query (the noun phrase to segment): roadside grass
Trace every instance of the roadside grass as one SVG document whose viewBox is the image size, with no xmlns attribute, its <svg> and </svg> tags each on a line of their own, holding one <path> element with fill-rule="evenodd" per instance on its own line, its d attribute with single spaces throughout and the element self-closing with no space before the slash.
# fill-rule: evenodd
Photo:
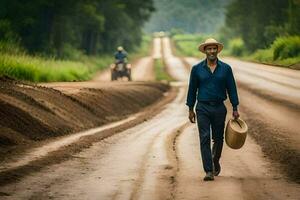
<svg viewBox="0 0 300 200">
<path fill-rule="evenodd" d="M 260 49 L 256 51 L 252 54 L 248 56 L 244 56 L 244 58 L 249 60 L 252 61 L 265 63 L 270 64 L 278 65 L 286 67 L 288 67 L 300 70 L 300 65 L 299 67 L 300 59 L 300 36 L 289 36 L 287 37 L 278 37 L 268 49 Z"/>
<path fill-rule="evenodd" d="M 40 56 L 34 56 L 26 54 L 26 52 L 14 44 L 0 43 L 0 76 L 8 76 L 20 80 L 25 80 L 33 82 L 44 82 L 67 81 L 83 81 L 91 79 L 95 73 L 108 67 L 113 61 L 113 51 L 111 55 L 87 56 L 81 53 L 75 52 L 70 56 L 74 58 L 72 59 L 60 60 L 52 58 Z M 138 47 L 133 51 L 129 53 L 129 59 L 134 60 L 138 58 L 149 54 L 151 38 L 150 36 L 144 36 L 140 47 Z"/>
<path fill-rule="evenodd" d="M 49 58 L 45 58 L 32 56 L 24 54 L 12 55 L 2 53 L 0 56 L 0 75 L 4 75 L 20 80 L 25 80 L 33 82 L 42 82 L 65 81 L 81 81 L 90 79 L 94 73 L 98 70 L 104 69 L 106 67 L 112 62 L 112 58 L 108 56 L 96 57 L 89 57 L 85 56 L 81 58 L 81 61 L 57 60 Z"/>
<path fill-rule="evenodd" d="M 156 58 L 158 59 L 154 59 L 154 65 L 155 77 L 157 81 L 165 81 L 169 82 L 174 80 L 166 71 L 165 67 L 161 58 Z"/>
<path fill-rule="evenodd" d="M 299 51 L 300 47 L 300 36 L 291 36 L 289 37 L 277 38 L 274 42 L 269 48 L 265 49 L 259 49 L 253 53 L 249 53 L 245 47 L 243 41 L 239 38 L 235 38 L 226 42 L 229 45 L 226 45 L 220 54 L 220 56 L 230 56 L 238 58 L 242 60 L 250 61 L 259 63 L 275 65 L 283 67 L 287 67 L 300 70 L 300 55 Z M 190 56 L 204 59 L 205 55 L 200 53 L 197 49 L 198 45 L 208 37 L 208 36 L 197 34 L 180 34 L 173 36 L 172 40 L 173 39 L 178 56 Z"/>
<path fill-rule="evenodd" d="M 258 50 L 254 53 L 248 56 L 247 56 L 242 57 L 242 59 L 254 62 L 264 63 L 265 64 L 270 64 L 285 67 L 289 67 L 295 69 L 300 70 L 300 65 L 299 67 L 300 60 L 300 56 L 291 58 L 281 59 L 273 60 L 273 49 L 261 49 L 263 50 Z"/>
</svg>

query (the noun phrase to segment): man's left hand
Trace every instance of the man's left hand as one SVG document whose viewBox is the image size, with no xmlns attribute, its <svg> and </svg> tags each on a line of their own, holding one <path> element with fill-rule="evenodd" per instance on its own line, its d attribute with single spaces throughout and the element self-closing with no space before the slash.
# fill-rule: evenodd
<svg viewBox="0 0 300 200">
<path fill-rule="evenodd" d="M 234 118 L 234 119 L 238 119 L 239 117 L 240 116 L 238 111 L 233 111 L 233 114 L 232 114 Z"/>
</svg>

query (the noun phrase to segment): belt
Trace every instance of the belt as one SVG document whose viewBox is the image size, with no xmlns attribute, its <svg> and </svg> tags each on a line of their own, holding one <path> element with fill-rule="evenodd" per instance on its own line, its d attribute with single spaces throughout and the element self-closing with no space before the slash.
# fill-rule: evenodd
<svg viewBox="0 0 300 200">
<path fill-rule="evenodd" d="M 221 101 L 201 101 L 199 102 L 207 105 L 209 105 L 214 106 L 219 105 L 224 103 Z"/>
</svg>

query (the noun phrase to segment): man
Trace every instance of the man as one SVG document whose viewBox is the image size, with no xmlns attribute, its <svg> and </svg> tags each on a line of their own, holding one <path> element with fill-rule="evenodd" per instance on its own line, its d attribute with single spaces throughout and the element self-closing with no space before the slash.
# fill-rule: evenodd
<svg viewBox="0 0 300 200">
<path fill-rule="evenodd" d="M 117 49 L 117 51 L 114 55 L 116 62 L 116 64 L 120 63 L 124 63 L 125 65 L 127 62 L 127 54 L 124 50 L 122 46 L 119 46 Z"/>
<path fill-rule="evenodd" d="M 214 176 L 218 176 L 221 170 L 221 167 L 219 161 L 221 156 L 223 145 L 224 131 L 225 121 L 227 110 L 223 102 L 227 97 L 227 93 L 228 93 L 233 109 L 233 117 L 238 119 L 239 115 L 237 107 L 239 103 L 236 85 L 231 67 L 217 58 L 218 53 L 223 49 L 223 45 L 212 38 L 208 38 L 204 43 L 200 44 L 198 48 L 201 52 L 206 54 L 206 59 L 194 66 L 191 71 L 186 105 L 189 106 L 189 120 L 194 124 L 197 113 L 197 121 L 200 138 L 200 145 L 203 167 L 206 174 L 204 178 L 204 181 L 214 180 Z M 210 138 L 211 134 L 210 130 L 212 130 L 213 147 L 211 151 Z M 194 106 L 197 99 L 196 112 L 196 115 L 194 111 Z"/>
</svg>

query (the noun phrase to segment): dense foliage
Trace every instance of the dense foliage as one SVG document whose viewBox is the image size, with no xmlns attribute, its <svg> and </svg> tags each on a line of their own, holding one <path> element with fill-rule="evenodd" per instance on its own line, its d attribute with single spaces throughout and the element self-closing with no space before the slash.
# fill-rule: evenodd
<svg viewBox="0 0 300 200">
<path fill-rule="evenodd" d="M 32 0 L 1 0 L 0 13 L 0 41 L 4 41 L 8 43 L 16 43 L 23 47 L 30 53 L 50 55 L 61 58 L 68 57 L 68 55 L 72 55 L 78 51 L 88 55 L 94 55 L 105 52 L 111 52 L 119 45 L 125 46 L 127 50 L 131 50 L 141 42 L 141 29 L 145 21 L 149 18 L 150 14 L 154 9 L 152 0 L 144 0 L 142 1 L 130 0 Z"/>
<path fill-rule="evenodd" d="M 224 38 L 236 37 L 240 37 L 242 38 L 246 48 L 251 52 L 257 49 L 266 48 L 270 46 L 276 38 L 281 36 L 296 35 L 300 34 L 300 0 L 263 0 L 265 1 L 257 0 L 233 0 L 228 6 L 226 16 L 226 28 L 223 29 L 223 33 L 225 34 Z"/>
<path fill-rule="evenodd" d="M 274 49 L 273 58 L 275 60 L 279 59 L 283 59 L 300 56 L 300 36 L 295 36 L 291 37 L 283 37 L 277 38 L 274 42 L 271 47 Z"/>
</svg>

